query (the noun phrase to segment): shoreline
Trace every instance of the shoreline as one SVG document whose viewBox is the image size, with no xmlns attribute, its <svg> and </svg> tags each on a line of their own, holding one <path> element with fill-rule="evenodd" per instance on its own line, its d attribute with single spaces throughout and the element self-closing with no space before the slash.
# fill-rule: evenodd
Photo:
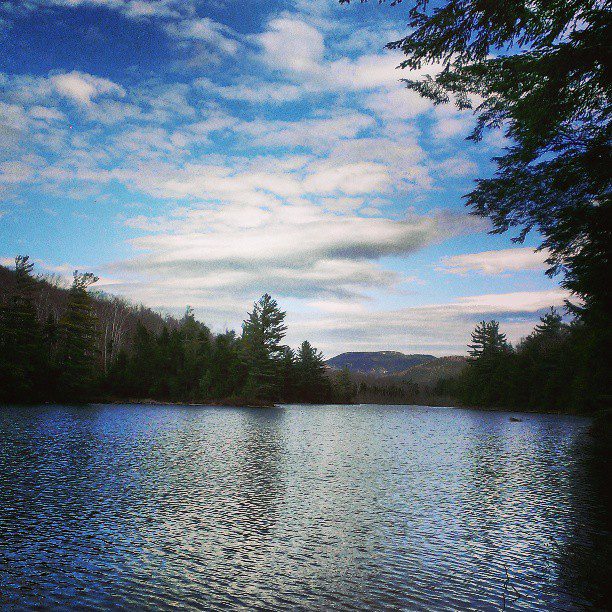
<svg viewBox="0 0 612 612">
<path fill-rule="evenodd" d="M 517 415 L 540 414 L 545 414 L 565 416 L 579 416 L 588 417 L 600 422 L 609 420 L 610 414 L 603 410 L 587 413 L 574 410 L 537 409 L 531 408 L 522 410 L 518 408 L 463 405 L 448 402 L 434 403 L 363 402 L 328 402 L 320 403 L 298 402 L 267 402 L 243 398 L 237 398 L 194 402 L 175 400 L 158 400 L 151 398 L 135 399 L 137 398 L 95 398 L 88 401 L 51 401 L 27 403 L 11 403 L 5 405 L 22 406 L 59 406 L 63 405 L 72 406 L 102 405 L 163 406 L 216 407 L 241 408 L 276 408 L 284 405 L 319 406 L 325 405 L 334 406 L 410 406 L 430 408 L 444 408 L 490 412 L 509 413 Z"/>
</svg>

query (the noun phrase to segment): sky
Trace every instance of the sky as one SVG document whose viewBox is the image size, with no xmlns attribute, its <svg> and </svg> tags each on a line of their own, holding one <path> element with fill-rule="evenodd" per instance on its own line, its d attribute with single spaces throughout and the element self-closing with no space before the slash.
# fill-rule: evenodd
<svg viewBox="0 0 612 612">
<path fill-rule="evenodd" d="M 473 114 L 448 105 L 435 106 L 406 89 L 400 80 L 435 72 L 435 65 L 413 73 L 398 69 L 402 54 L 384 50 L 384 43 L 405 34 L 408 5 L 364 4 L 339 5 L 335 0 L 3 0 L 0 9 L 0 263 L 8 266 L 17 254 L 29 254 L 39 271 L 71 276 L 72 269 L 95 272 L 100 278 L 96 288 L 171 314 L 180 314 L 188 304 L 214 332 L 239 328 L 254 300 L 268 291 L 287 312 L 288 344 L 295 346 L 307 338 L 329 357 L 348 350 L 395 350 L 439 355 L 464 354 L 475 323 L 495 317 L 513 342 L 527 335 L 547 307 L 562 304 L 567 295 L 545 273 L 545 253 L 535 251 L 539 236 L 530 235 L 522 246 L 511 242 L 512 234 L 489 235 L 489 221 L 469 215 L 462 199 L 477 179 L 493 174 L 491 158 L 509 144 L 501 130 L 491 131 L 479 144 L 464 140 L 475 123 Z"/>
</svg>

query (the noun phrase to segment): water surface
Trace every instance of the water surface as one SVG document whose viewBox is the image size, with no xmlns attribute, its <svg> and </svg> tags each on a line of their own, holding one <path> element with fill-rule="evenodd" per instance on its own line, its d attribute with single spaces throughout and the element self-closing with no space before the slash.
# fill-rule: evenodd
<svg viewBox="0 0 612 612">
<path fill-rule="evenodd" d="M 7 609 L 213 609 L 242 608 L 310 610 L 461 610 L 567 610 L 604 607 L 607 535 L 604 512 L 588 449 L 588 418 L 526 414 L 521 422 L 511 422 L 509 413 L 403 406 L 288 406 L 271 409 L 102 405 L 87 407 L 0 407 L 0 605 Z"/>
</svg>

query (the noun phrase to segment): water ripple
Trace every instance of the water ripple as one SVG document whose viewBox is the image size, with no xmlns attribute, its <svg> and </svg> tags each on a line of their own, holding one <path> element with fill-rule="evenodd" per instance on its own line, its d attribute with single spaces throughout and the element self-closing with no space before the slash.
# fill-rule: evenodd
<svg viewBox="0 0 612 612">
<path fill-rule="evenodd" d="M 413 407 L 286 407 L 266 409 L 123 406 L 62 407 L 0 408 L 0 604 L 3 609 L 308 610 L 562 610 L 606 608 L 603 588 L 609 541 L 604 512 L 583 460 L 586 418 L 526 415 L 521 423 L 509 422 L 509 414 Z"/>
</svg>

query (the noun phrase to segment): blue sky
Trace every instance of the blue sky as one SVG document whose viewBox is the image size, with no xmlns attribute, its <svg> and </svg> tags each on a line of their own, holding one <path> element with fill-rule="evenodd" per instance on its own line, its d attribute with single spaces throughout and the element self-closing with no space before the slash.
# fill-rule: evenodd
<svg viewBox="0 0 612 612">
<path fill-rule="evenodd" d="M 480 144 L 466 141 L 474 117 L 451 106 L 434 107 L 398 82 L 409 74 L 395 69 L 402 56 L 383 49 L 384 42 L 401 36 L 407 8 L 370 3 L 341 6 L 334 0 L 258 1 L 114 0 L 25 0 L 0 3 L 0 255 L 5 265 L 17 254 L 30 254 L 41 271 L 68 275 L 75 267 L 99 274 L 98 288 L 176 314 L 189 304 L 214 331 L 239 326 L 250 303 L 267 290 L 288 310 L 289 344 L 308 338 L 330 356 L 346 350 L 394 350 L 461 355 L 475 322 L 496 316 L 513 341 L 527 334 L 545 307 L 562 304 L 565 294 L 545 275 L 544 254 L 534 252 L 537 236 L 518 246 L 508 236 L 488 236 L 488 222 L 467 215 L 462 199 L 476 178 L 491 174 L 491 159 L 506 143 L 502 131 L 490 132 Z"/>
</svg>

